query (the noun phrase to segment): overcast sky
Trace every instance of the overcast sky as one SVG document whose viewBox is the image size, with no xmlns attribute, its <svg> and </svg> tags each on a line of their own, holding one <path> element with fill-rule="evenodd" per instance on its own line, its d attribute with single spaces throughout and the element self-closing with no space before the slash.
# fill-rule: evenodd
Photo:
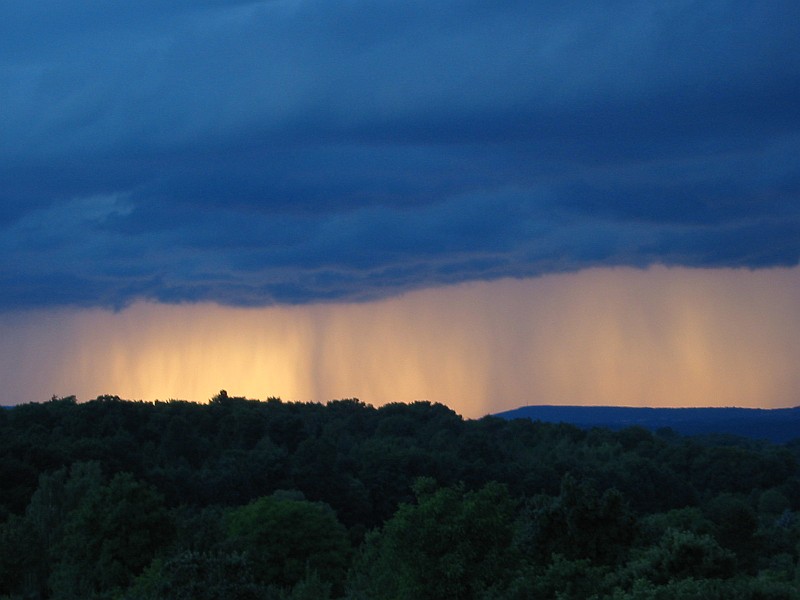
<svg viewBox="0 0 800 600">
<path fill-rule="evenodd" d="M 765 267 L 797 265 L 800 249 L 800 4 L 795 1 L 598 1 L 594 2 L 354 0 L 200 1 L 3 0 L 0 11 L 0 310 L 66 306 L 121 308 L 139 299 L 167 302 L 204 301 L 243 305 L 370 299 L 440 284 L 573 271 L 595 266 Z"/>
</svg>

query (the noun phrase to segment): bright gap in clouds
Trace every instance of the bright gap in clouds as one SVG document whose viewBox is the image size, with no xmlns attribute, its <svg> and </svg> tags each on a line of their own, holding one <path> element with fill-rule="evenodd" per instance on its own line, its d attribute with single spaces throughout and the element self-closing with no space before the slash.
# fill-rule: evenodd
<svg viewBox="0 0 800 600">
<path fill-rule="evenodd" d="M 532 279 L 474 283 L 418 291 L 376 302 L 245 309 L 208 305 L 165 305 L 140 303 L 117 313 L 97 309 L 8 313 L 0 317 L 0 351 L 3 404 L 48 400 L 49 396 L 75 394 L 83 401 L 104 393 L 145 400 L 177 398 L 204 401 L 223 388 L 236 395 L 258 398 L 281 396 L 284 400 L 320 401 L 353 396 L 375 405 L 393 401 L 427 400 L 445 403 L 468 418 L 530 404 L 787 407 L 799 404 L 800 380 L 800 269 L 710 270 L 659 267 L 646 270 L 599 269 Z"/>
</svg>

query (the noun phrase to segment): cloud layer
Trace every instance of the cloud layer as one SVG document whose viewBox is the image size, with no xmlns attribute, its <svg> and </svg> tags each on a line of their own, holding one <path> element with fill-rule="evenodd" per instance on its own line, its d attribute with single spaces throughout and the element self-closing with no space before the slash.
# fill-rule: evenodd
<svg viewBox="0 0 800 600">
<path fill-rule="evenodd" d="M 587 3 L 273 0 L 115 3 L 70 0 L 31 2 L 8 0 L 0 5 L 0 218 L 0 309 L 65 305 L 122 307 L 139 298 L 166 302 L 209 301 L 237 305 L 368 299 L 443 283 L 537 275 L 601 266 L 763 267 L 797 264 L 800 254 L 800 6 L 795 2 L 603 2 Z"/>
</svg>

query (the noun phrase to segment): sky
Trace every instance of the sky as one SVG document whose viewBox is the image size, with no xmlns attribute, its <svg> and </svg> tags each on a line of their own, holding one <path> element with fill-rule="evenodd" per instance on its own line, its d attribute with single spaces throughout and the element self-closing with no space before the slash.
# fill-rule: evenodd
<svg viewBox="0 0 800 600">
<path fill-rule="evenodd" d="M 800 5 L 793 1 L 611 1 L 583 2 L 320 0 L 123 2 L 6 0 L 0 4 L 0 370 L 6 405 L 64 395 L 205 400 L 224 387 L 232 394 L 317 401 L 356 396 L 369 403 L 424 399 L 443 402 L 469 417 L 528 403 L 788 406 L 800 404 L 800 385 L 790 366 L 799 362 L 800 273 Z"/>
</svg>

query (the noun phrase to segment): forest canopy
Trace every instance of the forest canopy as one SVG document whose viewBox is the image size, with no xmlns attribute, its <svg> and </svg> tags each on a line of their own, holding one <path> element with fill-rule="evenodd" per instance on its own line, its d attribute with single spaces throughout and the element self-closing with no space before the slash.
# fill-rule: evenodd
<svg viewBox="0 0 800 600">
<path fill-rule="evenodd" d="M 410 599 L 531 598 L 618 600 L 653 598 L 797 598 L 800 579 L 800 438 L 782 445 L 731 436 L 684 437 L 666 429 L 654 433 L 636 426 L 618 431 L 502 418 L 463 419 L 444 405 L 423 402 L 373 407 L 353 398 L 320 404 L 234 398 L 222 391 L 207 404 L 173 401 L 146 403 L 105 396 L 81 404 L 71 397 L 0 409 L 0 598 L 195 599 L 406 598 Z"/>
</svg>

